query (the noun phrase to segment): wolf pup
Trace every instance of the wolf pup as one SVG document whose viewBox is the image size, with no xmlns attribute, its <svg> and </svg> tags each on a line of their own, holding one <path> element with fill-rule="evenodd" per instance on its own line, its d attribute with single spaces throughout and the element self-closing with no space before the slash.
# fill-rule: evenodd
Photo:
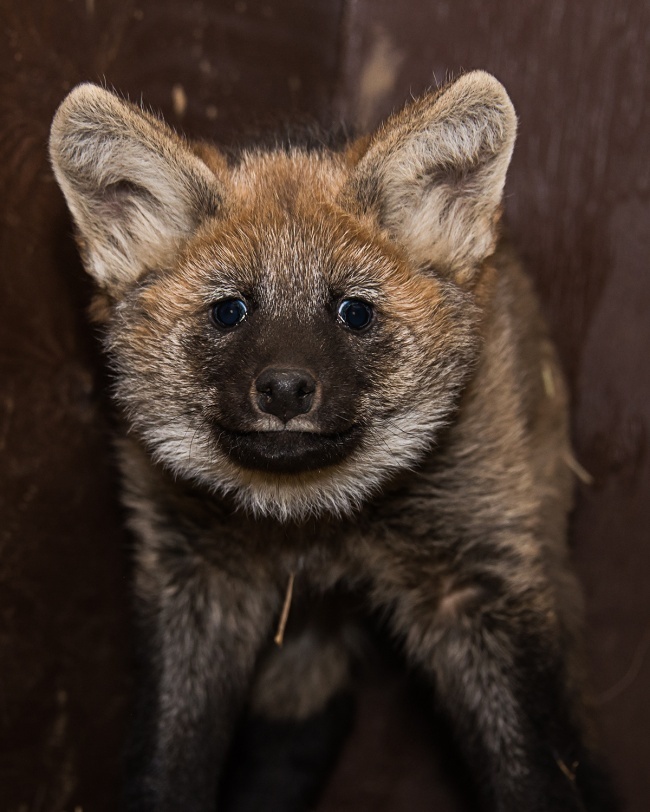
<svg viewBox="0 0 650 812">
<path fill-rule="evenodd" d="M 353 613 L 339 606 L 348 595 L 361 595 L 368 612 L 380 612 L 411 665 L 423 677 L 449 720 L 487 808 L 501 812 L 561 812 L 610 809 L 591 746 L 581 689 L 579 588 L 568 565 L 565 532 L 571 493 L 565 388 L 529 283 L 499 234 L 502 191 L 517 129 L 514 109 L 503 87 L 489 74 L 474 71 L 412 102 L 371 135 L 338 149 L 291 146 L 244 149 L 235 156 L 181 139 L 158 119 L 97 86 L 81 84 L 64 100 L 53 122 L 50 145 L 53 169 L 76 223 L 84 264 L 99 286 L 93 313 L 100 320 L 124 431 L 119 442 L 125 501 L 136 538 L 135 578 L 140 664 L 139 700 L 128 762 L 127 805 L 132 810 L 203 812 L 224 809 L 289 812 L 310 805 L 337 733 L 357 638 Z M 228 755 L 238 721 L 246 738 L 263 742 L 262 727 L 272 737 L 253 774 L 226 790 L 243 765 Z M 290 611 L 282 646 L 273 636 Z"/>
</svg>

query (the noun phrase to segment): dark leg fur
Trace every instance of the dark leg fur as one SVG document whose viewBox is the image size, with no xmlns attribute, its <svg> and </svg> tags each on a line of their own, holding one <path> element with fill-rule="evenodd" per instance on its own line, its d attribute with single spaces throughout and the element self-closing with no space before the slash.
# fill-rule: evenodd
<svg viewBox="0 0 650 812">
<path fill-rule="evenodd" d="M 602 775 L 586 746 L 577 720 L 580 716 L 568 692 L 560 629 L 544 627 L 539 611 L 511 603 L 511 595 L 506 599 L 489 601 L 438 626 L 435 615 L 422 614 L 422 601 L 409 601 L 411 609 L 407 614 L 401 606 L 396 614 L 398 629 L 406 639 L 410 657 L 434 681 L 441 707 L 450 719 L 458 743 L 490 812 L 613 812 L 617 807 Z"/>
<path fill-rule="evenodd" d="M 246 718 L 236 736 L 224 773 L 220 810 L 227 812 L 303 812 L 314 805 L 335 762 L 341 744 L 351 727 L 354 705 L 351 694 L 342 694 L 332 698 L 322 711 L 304 720 L 276 721 L 252 715 Z"/>
<path fill-rule="evenodd" d="M 204 812 L 215 808 L 220 765 L 225 757 L 235 723 L 250 684 L 260 639 L 273 616 L 275 607 L 263 598 L 263 591 L 219 577 L 211 570 L 201 568 L 178 576 L 183 564 L 179 556 L 169 573 L 160 561 L 153 579 L 144 571 L 139 572 L 139 592 L 142 635 L 146 648 L 140 649 L 140 684 L 131 745 L 127 758 L 126 808 L 138 812 Z M 247 635 L 240 631 L 248 625 Z"/>
</svg>

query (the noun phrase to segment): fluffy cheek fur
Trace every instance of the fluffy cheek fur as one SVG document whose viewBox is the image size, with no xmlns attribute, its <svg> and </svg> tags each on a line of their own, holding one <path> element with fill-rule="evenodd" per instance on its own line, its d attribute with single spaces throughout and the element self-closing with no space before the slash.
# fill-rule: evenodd
<svg viewBox="0 0 650 812">
<path fill-rule="evenodd" d="M 363 426 L 362 442 L 339 464 L 299 474 L 274 474 L 245 469 L 232 462 L 218 445 L 214 424 L 209 417 L 215 393 L 198 386 L 187 351 L 188 342 L 182 319 L 177 320 L 175 328 L 165 331 L 154 329 L 145 339 L 139 318 L 137 341 L 129 319 L 119 320 L 109 333 L 108 345 L 116 375 L 115 395 L 133 432 L 144 442 L 154 460 L 173 471 L 178 476 L 196 481 L 214 491 L 229 495 L 239 506 L 254 515 L 297 521 L 325 513 L 341 515 L 354 511 L 394 475 L 417 464 L 435 442 L 440 429 L 448 423 L 454 412 L 462 389 L 472 371 L 478 347 L 470 309 L 457 290 L 449 290 L 445 302 L 439 301 L 427 319 L 409 317 L 409 308 L 404 306 L 401 323 L 393 331 L 393 361 L 382 366 L 383 379 L 374 381 L 373 390 L 385 393 L 379 407 L 371 396 L 359 399 L 357 422 Z M 440 322 L 454 321 L 454 330 L 440 330 Z M 452 346 L 444 342 L 447 334 L 455 336 Z"/>
<path fill-rule="evenodd" d="M 374 420 L 365 430 L 362 444 L 343 462 L 327 468 L 298 474 L 270 474 L 244 469 L 231 462 L 216 444 L 213 437 L 193 415 L 181 414 L 162 426 L 139 420 L 135 430 L 143 439 L 154 459 L 172 470 L 179 476 L 197 480 L 209 488 L 231 496 L 238 505 L 257 516 L 269 516 L 285 521 L 303 519 L 326 512 L 336 515 L 349 513 L 356 509 L 393 474 L 416 464 L 435 440 L 437 432 L 446 423 L 449 412 L 448 403 L 435 412 L 412 407 L 390 416 Z"/>
</svg>

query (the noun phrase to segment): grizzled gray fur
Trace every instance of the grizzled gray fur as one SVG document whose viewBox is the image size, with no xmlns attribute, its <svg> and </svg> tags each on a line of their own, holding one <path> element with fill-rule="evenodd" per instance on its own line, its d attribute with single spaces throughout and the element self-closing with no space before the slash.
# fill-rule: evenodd
<svg viewBox="0 0 650 812">
<path fill-rule="evenodd" d="M 118 443 L 131 528 L 136 536 L 135 575 L 140 683 L 125 793 L 129 809 L 188 812 L 303 809 L 318 790 L 302 768 L 309 752 L 319 777 L 329 756 L 313 746 L 319 729 L 335 745 L 333 719 L 348 688 L 359 635 L 354 616 L 336 601 L 351 595 L 371 613 L 380 611 L 412 667 L 423 676 L 450 722 L 486 807 L 499 812 L 565 812 L 614 808 L 595 760 L 585 708 L 580 651 L 580 592 L 567 561 L 565 533 L 572 486 L 565 386 L 529 283 L 499 231 L 503 187 L 516 133 L 516 114 L 502 85 L 484 72 L 472 72 L 420 98 L 390 117 L 375 133 L 334 150 L 287 147 L 248 149 L 227 157 L 212 145 L 187 143 L 156 118 L 95 85 L 80 85 L 64 100 L 53 122 L 50 146 L 54 170 L 75 221 L 85 266 L 98 285 L 92 314 L 101 324 L 123 431 Z M 223 788 L 240 768 L 230 747 L 238 723 L 271 736 L 270 757 L 235 792 Z M 273 642 L 289 587 L 294 588 L 289 622 L 281 647 Z M 291 752 L 291 734 L 305 756 L 298 771 Z"/>
</svg>

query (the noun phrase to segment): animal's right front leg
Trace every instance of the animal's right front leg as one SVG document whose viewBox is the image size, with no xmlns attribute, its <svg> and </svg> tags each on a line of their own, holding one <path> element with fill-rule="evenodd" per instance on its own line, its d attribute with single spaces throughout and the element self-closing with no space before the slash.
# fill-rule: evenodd
<svg viewBox="0 0 650 812">
<path fill-rule="evenodd" d="M 219 572 L 204 563 L 199 563 L 189 555 L 180 555 L 166 566 L 159 560 L 140 567 L 137 580 L 140 638 L 138 642 L 139 678 L 134 726 L 127 762 L 127 809 L 131 812 L 215 812 L 220 769 L 228 747 L 233 727 L 249 684 L 258 650 L 272 624 L 275 608 L 274 597 L 256 585 Z"/>
</svg>

